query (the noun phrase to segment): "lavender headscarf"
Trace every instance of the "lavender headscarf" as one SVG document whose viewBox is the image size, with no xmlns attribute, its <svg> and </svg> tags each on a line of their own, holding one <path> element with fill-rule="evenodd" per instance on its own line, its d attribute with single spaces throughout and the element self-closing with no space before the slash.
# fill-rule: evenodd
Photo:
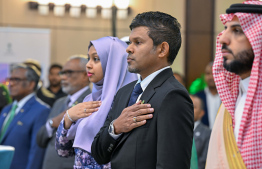
<svg viewBox="0 0 262 169">
<path fill-rule="evenodd" d="M 74 142 L 73 147 L 78 147 L 87 151 L 91 153 L 91 145 L 94 138 L 104 123 L 112 104 L 114 96 L 119 89 L 129 83 L 133 81 L 137 80 L 137 75 L 133 73 L 129 73 L 127 69 L 127 54 L 126 52 L 127 44 L 115 37 L 104 37 L 97 40 L 91 41 L 89 47 L 89 49 L 92 44 L 96 50 L 100 60 L 102 66 L 104 77 L 102 80 L 94 84 L 92 93 L 85 98 L 83 102 L 94 101 L 102 100 L 102 104 L 97 112 L 95 112 L 89 117 L 78 120 L 76 124 L 71 126 L 68 132 L 68 137 L 75 138 Z"/>
</svg>

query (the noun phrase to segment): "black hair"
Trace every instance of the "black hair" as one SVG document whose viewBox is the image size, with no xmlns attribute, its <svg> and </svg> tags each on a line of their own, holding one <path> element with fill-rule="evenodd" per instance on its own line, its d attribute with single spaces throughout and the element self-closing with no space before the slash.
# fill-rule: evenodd
<svg viewBox="0 0 262 169">
<path fill-rule="evenodd" d="M 61 70 L 62 70 L 62 66 L 59 64 L 52 64 L 49 68 L 49 74 L 50 72 L 53 68 L 57 68 Z"/>
<path fill-rule="evenodd" d="M 157 11 L 155 12 L 151 11 L 149 12 L 145 12 L 137 15 L 132 21 L 132 22 L 129 26 L 131 30 L 135 28 L 140 26 L 144 26 L 148 27 L 149 31 L 148 30 L 148 35 L 153 41 L 153 43 L 154 47 L 155 47 L 163 42 L 167 42 L 169 45 L 169 52 L 168 61 L 171 65 L 173 63 L 181 46 L 181 34 L 180 29 L 181 27 L 177 19 L 170 15 L 162 12 Z"/>
<path fill-rule="evenodd" d="M 190 95 L 191 97 L 196 98 L 200 100 L 200 106 L 201 110 L 204 110 L 204 102 L 203 101 L 199 96 L 195 95 Z"/>
</svg>

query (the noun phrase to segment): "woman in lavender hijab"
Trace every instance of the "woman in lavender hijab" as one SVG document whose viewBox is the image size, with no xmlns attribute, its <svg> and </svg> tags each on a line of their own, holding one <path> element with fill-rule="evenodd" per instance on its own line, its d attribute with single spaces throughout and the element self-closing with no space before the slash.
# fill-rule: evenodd
<svg viewBox="0 0 262 169">
<path fill-rule="evenodd" d="M 58 128 L 56 135 L 56 149 L 59 156 L 66 157 L 75 155 L 75 160 L 74 169 L 90 168 L 95 169 L 101 169 L 110 168 L 110 164 L 102 165 L 97 164 L 93 157 L 91 155 L 91 145 L 93 140 L 97 133 L 103 125 L 112 104 L 114 96 L 119 89 L 129 83 L 137 79 L 136 74 L 132 74 L 127 71 L 127 55 L 126 50 L 127 46 L 126 43 L 115 37 L 104 37 L 97 40 L 91 41 L 89 47 L 88 55 L 90 59 L 86 66 L 89 79 L 93 84 L 93 92 L 85 98 L 83 102 L 69 109 L 65 115 Z"/>
</svg>

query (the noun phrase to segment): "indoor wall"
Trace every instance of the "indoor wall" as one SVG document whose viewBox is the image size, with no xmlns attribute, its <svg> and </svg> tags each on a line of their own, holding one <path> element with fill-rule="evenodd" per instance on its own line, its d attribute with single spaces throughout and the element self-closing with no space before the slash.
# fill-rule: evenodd
<svg viewBox="0 0 262 169">
<path fill-rule="evenodd" d="M 112 35 L 111 26 L 111 19 L 102 19 L 100 14 L 94 19 L 87 18 L 83 12 L 80 18 L 74 18 L 70 17 L 67 11 L 63 17 L 58 17 L 54 16 L 51 10 L 48 16 L 43 16 L 39 15 L 37 10 L 30 10 L 28 4 L 28 0 L 0 0 L 0 26 L 3 27 L 37 28 L 46 28 L 51 30 L 51 63 L 59 63 L 64 64 L 68 57 L 74 54 L 86 54 L 88 45 L 90 40 L 97 39 L 104 36 L 108 36 Z M 130 0 L 131 13 L 126 20 L 117 20 L 117 36 L 120 38 L 124 36 L 128 36 L 130 34 L 129 25 L 134 17 L 139 13 L 146 11 L 154 11 L 156 10 L 165 12 L 177 17 L 182 26 L 182 32 L 184 32 L 184 10 L 185 1 L 177 0 L 168 0 L 164 3 L 159 0 Z M 178 56 L 173 68 L 183 73 L 184 66 L 183 59 L 183 50 L 180 50 L 179 56 Z"/>
<path fill-rule="evenodd" d="M 204 65 L 210 61 L 215 55 L 215 38 L 218 33 L 224 29 L 223 26 L 219 20 L 219 14 L 224 13 L 226 8 L 228 8 L 230 4 L 243 2 L 243 0 L 213 0 L 211 6 L 206 5 L 205 3 L 196 7 L 192 6 L 189 8 L 187 0 L 130 0 L 130 4 L 131 12 L 127 19 L 123 20 L 117 20 L 116 26 L 117 34 L 119 38 L 130 34 L 129 25 L 134 17 L 139 13 L 147 11 L 161 11 L 176 17 L 181 24 L 182 42 L 182 47 L 172 67 L 174 71 L 178 71 L 184 75 L 190 76 L 187 86 L 189 86 L 194 79 L 200 76 L 200 74 L 204 72 Z M 74 18 L 70 17 L 68 12 L 62 17 L 58 17 L 54 16 L 51 10 L 48 16 L 40 16 L 37 10 L 30 10 L 28 4 L 28 0 L 0 0 L 0 27 L 36 28 L 41 28 L 50 29 L 51 33 L 51 43 L 50 59 L 51 63 L 59 63 L 64 64 L 68 57 L 74 54 L 86 54 L 89 41 L 100 38 L 100 37 L 112 35 L 111 30 L 111 20 L 103 19 L 101 18 L 100 14 L 94 19 L 87 18 L 83 12 L 80 18 Z M 198 48 L 191 48 L 186 51 L 187 40 L 186 33 L 186 28 L 192 21 L 187 20 L 188 10 L 195 8 L 193 15 L 195 15 L 199 17 L 198 12 L 200 13 L 208 7 L 210 6 L 206 15 L 210 15 L 208 23 L 213 28 L 208 30 L 208 38 L 204 38 L 200 35 L 204 32 L 200 30 L 200 34 L 195 34 L 194 43 L 197 43 L 209 38 L 209 42 L 204 42 L 212 44 L 200 49 Z M 193 55 L 195 49 L 199 54 L 206 47 L 210 51 L 199 59 L 198 55 Z M 198 62 L 203 62 L 200 66 L 191 63 L 195 63 Z M 190 57 L 186 57 L 186 52 L 190 52 Z M 187 59 L 194 62 L 187 64 Z M 198 24 L 197 20 L 193 20 L 194 24 Z M 201 1 L 195 2 L 191 0 L 191 2 L 197 3 Z"/>
</svg>

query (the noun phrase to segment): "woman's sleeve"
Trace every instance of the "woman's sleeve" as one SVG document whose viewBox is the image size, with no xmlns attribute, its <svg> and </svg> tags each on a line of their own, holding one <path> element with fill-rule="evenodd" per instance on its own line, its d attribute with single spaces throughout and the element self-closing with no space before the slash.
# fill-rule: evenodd
<svg viewBox="0 0 262 169">
<path fill-rule="evenodd" d="M 68 131 L 68 130 L 64 128 L 64 119 L 61 121 L 56 133 L 56 139 L 55 144 L 56 150 L 59 156 L 64 157 L 70 157 L 74 155 L 74 148 L 72 147 L 73 145 L 73 140 L 68 139 L 67 135 Z"/>
</svg>

